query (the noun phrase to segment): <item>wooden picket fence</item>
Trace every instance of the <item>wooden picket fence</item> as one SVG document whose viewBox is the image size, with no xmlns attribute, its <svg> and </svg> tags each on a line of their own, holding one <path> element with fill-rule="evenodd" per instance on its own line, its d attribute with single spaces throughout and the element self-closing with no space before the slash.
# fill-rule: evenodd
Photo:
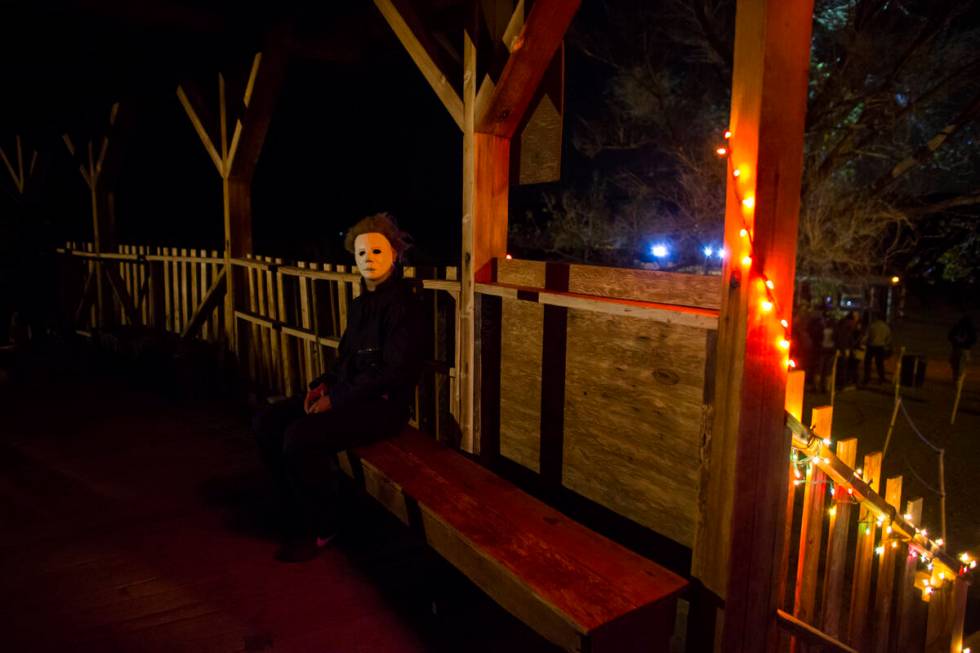
<svg viewBox="0 0 980 653">
<path fill-rule="evenodd" d="M 852 438 L 831 441 L 832 407 L 818 406 L 812 409 L 809 429 L 801 424 L 805 373 L 795 370 L 789 374 L 786 403 L 787 419 L 793 439 L 793 458 L 790 462 L 785 551 L 789 552 L 783 586 L 784 608 L 778 616 L 782 626 L 793 634 L 789 650 L 805 650 L 807 646 L 837 651 L 961 652 L 971 561 L 954 559 L 922 526 L 923 499 L 904 497 L 902 476 L 886 478 L 882 492 L 882 452 L 871 452 L 857 465 L 858 439 Z"/>
<path fill-rule="evenodd" d="M 324 372 L 335 358 L 353 300 L 361 293 L 360 276 L 352 266 L 300 261 L 287 264 L 280 258 L 249 256 L 230 260 L 235 277 L 234 340 L 228 347 L 235 350 L 242 371 L 255 388 L 268 395 L 300 394 L 309 382 Z M 80 282 L 81 292 L 68 301 L 77 307 L 71 319 L 82 334 L 114 327 L 154 327 L 183 338 L 217 343 L 226 340 L 226 315 L 223 307 L 225 260 L 218 252 L 198 249 L 120 245 L 112 251 L 95 252 L 91 243 L 68 243 L 56 251 L 69 257 L 73 264 L 65 273 Z M 425 361 L 423 378 L 417 389 L 412 424 L 442 438 L 455 438 L 452 427 L 459 395 L 456 386 L 456 303 L 459 293 L 456 268 L 422 269 L 407 267 L 404 275 L 421 279 L 432 338 L 423 344 Z M 96 287 L 104 277 L 111 292 L 101 308 L 95 303 Z"/>
</svg>

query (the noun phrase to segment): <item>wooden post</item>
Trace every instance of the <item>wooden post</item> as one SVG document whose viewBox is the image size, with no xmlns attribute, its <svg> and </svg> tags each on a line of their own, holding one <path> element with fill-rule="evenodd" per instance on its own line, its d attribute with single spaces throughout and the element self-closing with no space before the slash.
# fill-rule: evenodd
<svg viewBox="0 0 980 653">
<path fill-rule="evenodd" d="M 251 213 L 251 182 L 255 168 L 268 128 L 276 97 L 282 82 L 285 58 L 282 46 L 283 35 L 277 32 L 267 45 L 266 51 L 258 53 L 253 57 L 240 103 L 244 110 L 241 115 L 230 115 L 224 75 L 218 74 L 218 109 L 219 137 L 216 144 L 182 86 L 177 86 L 177 96 L 198 136 L 215 166 L 221 179 L 224 234 L 223 252 L 225 276 L 224 320 L 226 345 L 239 355 L 237 339 L 238 330 L 234 313 L 236 304 L 245 300 L 231 260 L 252 252 Z M 235 98 L 236 107 L 240 98 Z"/>
<path fill-rule="evenodd" d="M 917 630 L 919 598 L 920 593 L 914 585 L 918 559 L 906 545 L 901 548 L 905 554 L 903 569 L 898 588 L 896 613 L 897 633 L 894 649 L 902 653 L 917 651 L 921 648 L 921 639 L 916 646 L 916 636 Z M 907 501 L 906 514 L 911 517 L 908 521 L 915 526 L 921 525 L 923 502 L 922 497 Z"/>
<path fill-rule="evenodd" d="M 103 194 L 102 174 L 106 159 L 111 131 L 118 117 L 119 103 L 114 103 L 110 109 L 108 128 L 97 154 L 92 140 L 88 141 L 84 153 L 77 153 L 73 142 L 68 134 L 63 134 L 62 139 L 72 157 L 79 161 L 79 171 L 89 190 L 93 233 L 92 250 L 96 255 L 101 254 L 103 247 L 112 243 L 115 234 L 102 228 L 103 219 L 100 213 L 100 206 Z M 96 303 L 94 311 L 98 317 L 95 326 L 108 326 L 112 307 L 105 296 L 109 293 L 103 276 L 104 264 L 99 258 L 95 258 L 91 267 L 95 271 Z"/>
<path fill-rule="evenodd" d="M 702 479 L 699 521 L 693 551 L 692 574 L 726 602 L 722 646 L 725 651 L 775 651 L 779 637 L 775 616 L 779 601 L 787 480 L 786 467 L 791 443 L 785 432 L 784 403 L 787 368 L 785 355 L 779 346 L 785 332 L 779 320 L 792 321 L 792 306 L 812 12 L 812 1 L 740 0 L 737 9 L 731 119 L 731 169 L 741 173 L 728 175 L 725 234 L 724 292 L 719 323 L 713 424 Z M 766 296 L 763 275 L 774 284 L 776 311 L 766 312 L 761 301 Z M 749 240 L 740 236 L 742 228 L 751 229 L 754 251 L 748 251 Z"/>
<path fill-rule="evenodd" d="M 854 505 L 850 494 L 840 488 L 835 494 L 835 500 L 831 510 L 826 558 L 823 600 L 823 630 L 832 637 L 839 638 L 841 631 L 841 608 L 843 599 L 844 577 L 846 567 L 847 545 Z M 836 442 L 836 456 L 850 468 L 854 468 L 856 460 L 858 440 L 853 438 Z"/>
<path fill-rule="evenodd" d="M 848 633 L 848 643 L 855 648 L 863 650 L 868 617 L 871 575 L 875 544 L 875 535 L 877 528 L 876 518 L 869 508 L 861 506 L 859 519 L 851 598 Z M 879 451 L 865 456 L 862 478 L 875 492 L 879 490 L 880 482 L 882 455 Z"/>
<path fill-rule="evenodd" d="M 882 551 L 878 556 L 878 570 L 875 595 L 872 643 L 872 652 L 877 653 L 886 653 L 889 649 L 889 637 L 892 631 L 892 610 L 895 578 L 900 542 L 892 537 L 891 526 L 887 524 L 881 540 Z M 901 508 L 902 476 L 887 478 L 886 484 L 885 499 L 898 513 Z"/>
</svg>

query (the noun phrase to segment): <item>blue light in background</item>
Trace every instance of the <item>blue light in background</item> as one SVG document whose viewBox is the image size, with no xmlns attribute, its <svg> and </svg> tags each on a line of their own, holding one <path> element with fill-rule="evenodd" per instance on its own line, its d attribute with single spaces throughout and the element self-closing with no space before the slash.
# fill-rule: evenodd
<svg viewBox="0 0 980 653">
<path fill-rule="evenodd" d="M 705 257 L 711 257 L 714 253 L 714 249 L 710 245 L 704 247 L 703 252 Z"/>
<path fill-rule="evenodd" d="M 657 243 L 651 247 L 651 252 L 655 257 L 659 258 L 663 258 L 668 257 L 669 251 L 666 245 L 661 243 Z"/>
</svg>

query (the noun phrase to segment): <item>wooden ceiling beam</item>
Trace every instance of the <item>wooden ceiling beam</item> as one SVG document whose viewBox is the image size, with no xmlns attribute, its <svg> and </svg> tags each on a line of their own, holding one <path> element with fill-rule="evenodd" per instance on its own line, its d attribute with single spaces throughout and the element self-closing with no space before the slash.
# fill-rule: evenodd
<svg viewBox="0 0 980 653">
<path fill-rule="evenodd" d="M 442 52 L 436 40 L 425 27 L 408 0 L 373 0 L 375 4 L 418 68 L 460 129 L 463 130 L 463 103 L 460 95 L 455 87 L 455 82 L 458 77 Z"/>
<path fill-rule="evenodd" d="M 176 93 L 179 100 L 208 154 L 220 175 L 224 176 L 224 167 L 222 158 L 219 154 L 213 141 L 204 126 L 198 114 L 187 95 L 182 85 L 178 85 Z"/>
<path fill-rule="evenodd" d="M 507 138 L 513 137 L 527 110 L 580 4 L 580 0 L 538 0 L 533 6 L 521 31 L 511 44 L 512 52 L 496 85 L 492 96 L 477 121 L 477 131 Z"/>
</svg>

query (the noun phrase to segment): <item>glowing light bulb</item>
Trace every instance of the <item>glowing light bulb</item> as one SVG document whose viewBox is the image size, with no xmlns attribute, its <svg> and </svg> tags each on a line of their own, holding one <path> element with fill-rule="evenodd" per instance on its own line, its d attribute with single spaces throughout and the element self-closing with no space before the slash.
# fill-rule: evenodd
<svg viewBox="0 0 980 653">
<path fill-rule="evenodd" d="M 861 477 L 863 474 L 863 468 L 858 467 L 854 472 L 855 476 Z"/>
<path fill-rule="evenodd" d="M 666 245 L 661 243 L 659 243 L 652 246 L 651 251 L 654 256 L 658 258 L 665 258 L 668 254 L 668 249 Z"/>
<path fill-rule="evenodd" d="M 508 254 L 506 254 L 505 259 L 507 260 L 511 260 L 513 259 L 512 255 Z"/>
<path fill-rule="evenodd" d="M 773 290 L 775 286 L 774 282 L 770 279 L 766 279 L 765 284 L 765 285 L 769 290 Z"/>
<path fill-rule="evenodd" d="M 944 541 L 943 538 L 939 538 L 935 540 L 936 545 L 941 547 L 944 545 Z"/>
<path fill-rule="evenodd" d="M 740 173 L 740 169 L 736 169 L 738 168 L 734 169 L 732 175 L 736 178 L 740 177 L 741 171 Z"/>
<path fill-rule="evenodd" d="M 751 256 L 746 255 L 742 258 L 741 262 L 743 266 L 747 267 L 751 266 L 752 260 Z"/>
<path fill-rule="evenodd" d="M 726 130 L 723 135 L 726 140 L 730 139 L 732 135 L 732 133 L 730 130 Z"/>
<path fill-rule="evenodd" d="M 931 586 L 927 586 L 923 589 L 923 593 L 928 596 L 932 594 L 933 593 L 933 589 Z"/>
<path fill-rule="evenodd" d="M 766 313 L 770 312 L 773 308 L 773 303 L 767 300 L 762 300 L 760 303 L 760 307 L 762 311 Z"/>
<path fill-rule="evenodd" d="M 748 230 L 744 228 L 741 228 L 739 232 L 739 236 L 745 239 L 748 235 Z"/>
<path fill-rule="evenodd" d="M 890 280 L 893 285 L 896 285 L 900 283 L 900 277 L 898 276 L 892 276 Z"/>
<path fill-rule="evenodd" d="M 906 521 L 911 522 L 913 518 L 912 514 L 911 513 L 907 513 L 903 516 Z"/>
<path fill-rule="evenodd" d="M 965 563 L 969 563 L 970 559 L 969 555 L 965 552 L 960 554 L 959 558 L 961 562 Z"/>
<path fill-rule="evenodd" d="M 923 528 L 921 531 L 921 535 L 924 537 L 927 537 L 928 533 L 927 529 Z"/>
<path fill-rule="evenodd" d="M 977 561 L 975 560 L 971 560 L 971 561 L 969 564 L 969 568 L 971 569 L 975 569 L 977 565 Z"/>
<path fill-rule="evenodd" d="M 778 346 L 782 349 L 787 351 L 790 347 L 790 341 L 786 339 L 782 339 L 778 341 Z"/>
<path fill-rule="evenodd" d="M 875 553 L 879 556 L 883 554 L 885 549 L 884 546 L 879 546 L 875 548 Z"/>
<path fill-rule="evenodd" d="M 892 549 L 896 549 L 898 547 L 898 543 L 896 541 L 892 541 L 891 543 L 891 547 Z"/>
<path fill-rule="evenodd" d="M 714 249 L 710 246 L 705 246 L 703 249 L 704 256 L 707 257 L 711 257 L 714 253 Z"/>
<path fill-rule="evenodd" d="M 831 446 L 832 442 L 832 440 L 828 437 L 822 439 L 822 441 L 825 446 Z"/>
<path fill-rule="evenodd" d="M 725 147 L 719 147 L 716 149 L 716 153 L 720 156 L 724 156 L 728 154 L 728 149 Z"/>
<path fill-rule="evenodd" d="M 786 362 L 786 366 L 790 369 L 794 369 L 798 366 L 795 360 L 787 357 Z"/>
<path fill-rule="evenodd" d="M 832 506 L 828 511 L 830 516 L 832 517 L 836 516 L 837 511 L 836 506 Z"/>
<path fill-rule="evenodd" d="M 782 319 L 781 321 L 780 319 L 780 323 L 783 328 L 789 328 L 789 324 L 787 320 L 786 319 Z"/>
<path fill-rule="evenodd" d="M 754 208 L 755 204 L 754 197 L 750 197 L 743 198 L 742 204 L 745 208 L 750 209 Z"/>
</svg>

